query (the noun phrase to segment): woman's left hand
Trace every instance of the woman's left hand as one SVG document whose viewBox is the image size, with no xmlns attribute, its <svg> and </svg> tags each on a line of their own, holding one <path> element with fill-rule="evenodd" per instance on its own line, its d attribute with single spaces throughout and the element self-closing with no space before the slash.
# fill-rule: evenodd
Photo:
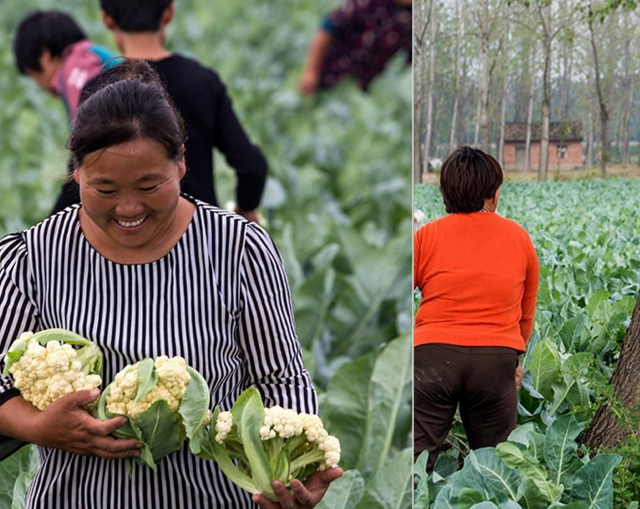
<svg viewBox="0 0 640 509">
<path fill-rule="evenodd" d="M 273 502 L 261 495 L 253 495 L 252 500 L 264 509 L 310 509 L 316 506 L 323 497 L 332 482 L 341 476 L 343 472 L 341 468 L 332 468 L 322 471 L 318 471 L 311 476 L 303 483 L 295 479 L 291 481 L 291 487 L 293 495 L 285 488 L 284 484 L 278 481 L 274 481 L 272 486 L 280 502 Z"/>
<path fill-rule="evenodd" d="M 515 379 L 516 387 L 518 391 L 521 389 L 522 383 L 523 374 L 524 374 L 523 368 L 520 364 L 516 369 L 515 375 Z"/>
</svg>

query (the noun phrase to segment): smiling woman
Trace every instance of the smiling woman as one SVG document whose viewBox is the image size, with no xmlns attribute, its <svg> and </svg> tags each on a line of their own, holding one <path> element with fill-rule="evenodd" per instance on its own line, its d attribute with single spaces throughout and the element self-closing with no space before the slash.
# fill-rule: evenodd
<svg viewBox="0 0 640 509">
<path fill-rule="evenodd" d="M 295 329 L 289 288 L 280 256 L 268 235 L 259 226 L 233 214 L 181 195 L 179 184 L 185 173 L 184 134 L 180 117 L 146 63 L 128 63 L 103 80 L 80 106 L 69 144 L 75 168 L 74 177 L 80 186 L 81 204 L 70 207 L 25 232 L 9 235 L 0 241 L 0 301 L 3 311 L 0 327 L 0 353 L 23 331 L 63 327 L 95 342 L 104 351 L 103 380 L 112 381 L 121 369 L 146 357 L 179 356 L 205 377 L 213 403 L 228 411 L 243 390 L 255 385 L 268 407 L 279 405 L 304 413 L 317 412 L 317 398 L 308 373 L 304 369 Z M 201 460 L 183 449 L 166 457 L 155 472 L 136 463 L 129 468 L 124 458 L 141 455 L 136 439 L 117 439 L 109 435 L 125 423 L 120 416 L 102 422 L 83 410 L 98 395 L 84 390 L 59 399 L 41 412 L 21 397 L 10 377 L 0 378 L 0 443 L 13 438 L 41 446 L 41 464 L 27 495 L 27 508 L 78 507 L 97 509 L 119 507 L 256 508 L 256 504 L 269 509 L 276 506 L 256 493 L 252 496 L 233 485 L 213 462 Z M 310 508 L 319 502 L 331 482 L 342 474 L 338 467 L 313 474 L 290 494 L 281 483 L 273 483 L 281 507 Z"/>
<path fill-rule="evenodd" d="M 103 256 L 120 263 L 149 263 L 163 256 L 176 244 L 191 222 L 196 206 L 180 196 L 180 179 L 186 174 L 183 156 L 177 161 L 169 159 L 160 143 L 152 139 L 141 138 L 91 153 L 85 159 L 83 165 L 74 171 L 74 176 L 80 187 L 82 207 L 79 211 L 80 224 L 89 243 Z"/>
<path fill-rule="evenodd" d="M 77 119 L 68 144 L 75 165 L 74 178 L 80 187 L 82 206 L 78 213 L 80 224 L 88 241 L 102 255 L 119 263 L 147 263 L 161 258 L 174 246 L 186 230 L 192 219 L 196 205 L 180 197 L 180 181 L 185 175 L 184 145 L 185 133 L 182 120 L 163 89 L 155 81 L 155 76 L 149 67 L 142 64 L 131 64 L 113 67 L 96 80 L 92 87 L 93 95 L 83 98 L 82 113 Z M 97 117 L 109 126 L 106 130 Z M 128 79 L 132 74 L 137 77 L 135 81 Z"/>
</svg>

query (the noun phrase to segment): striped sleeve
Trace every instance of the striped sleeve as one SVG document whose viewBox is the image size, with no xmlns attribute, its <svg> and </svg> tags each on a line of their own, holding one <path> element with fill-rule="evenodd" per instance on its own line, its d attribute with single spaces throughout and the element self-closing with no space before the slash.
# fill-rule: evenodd
<svg viewBox="0 0 640 509">
<path fill-rule="evenodd" d="M 26 245 L 23 238 L 22 234 L 11 234 L 0 241 L 0 357 L 4 368 L 4 357 L 11 344 L 22 332 L 34 330 L 38 322 L 36 306 L 32 298 L 33 294 L 33 279 L 29 269 Z M 13 388 L 11 377 L 0 377 L 0 405 L 18 392 Z"/>
<path fill-rule="evenodd" d="M 35 304 L 32 299 L 33 291 L 33 279 L 29 270 L 26 246 L 22 234 L 11 234 L 0 241 L 0 367 L 4 368 L 4 357 L 11 344 L 22 332 L 35 329 L 38 322 L 38 316 Z M 19 394 L 18 390 L 13 387 L 12 376 L 3 377 L 0 373 L 0 405 Z M 8 456 L 25 443 L 0 435 L 0 461 Z"/>
<path fill-rule="evenodd" d="M 239 327 L 239 343 L 245 355 L 250 383 L 259 389 L 267 407 L 277 405 L 307 413 L 317 413 L 317 397 L 308 372 L 303 367 L 301 349 L 296 333 L 290 291 L 282 261 L 269 235 L 253 222 L 247 226 L 244 252 L 241 268 L 240 288 L 241 296 Z"/>
</svg>

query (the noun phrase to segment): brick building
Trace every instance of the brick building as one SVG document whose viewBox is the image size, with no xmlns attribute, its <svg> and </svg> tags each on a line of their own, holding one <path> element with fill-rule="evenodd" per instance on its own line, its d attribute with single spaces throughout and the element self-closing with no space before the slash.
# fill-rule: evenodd
<svg viewBox="0 0 640 509">
<path fill-rule="evenodd" d="M 550 124 L 549 168 L 571 169 L 583 166 L 583 154 L 582 150 L 583 134 L 582 122 L 576 121 Z M 523 123 L 507 123 L 505 127 L 504 162 L 505 169 L 524 169 L 525 162 L 526 138 L 527 125 Z M 530 168 L 535 170 L 538 166 L 540 155 L 541 124 L 532 124 L 530 155 Z"/>
</svg>

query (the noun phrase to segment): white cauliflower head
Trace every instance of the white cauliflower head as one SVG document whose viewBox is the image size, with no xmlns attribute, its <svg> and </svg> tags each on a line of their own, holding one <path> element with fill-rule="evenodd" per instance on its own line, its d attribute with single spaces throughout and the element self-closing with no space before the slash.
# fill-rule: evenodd
<svg viewBox="0 0 640 509">
<path fill-rule="evenodd" d="M 116 375 L 114 382 L 110 386 L 110 392 L 106 397 L 107 409 L 110 413 L 115 414 L 125 415 L 135 420 L 156 401 L 165 400 L 172 411 L 177 412 L 191 378 L 186 369 L 187 364 L 184 358 L 178 356 L 170 358 L 166 356 L 160 356 L 154 360 L 155 372 L 157 376 L 157 384 L 138 401 L 135 401 L 138 390 L 138 363 L 128 366 Z"/>
<path fill-rule="evenodd" d="M 53 329 L 34 334 L 30 332 L 24 332 L 12 346 L 9 353 L 17 352 L 12 363 L 7 363 L 9 372 L 14 376 L 14 385 L 21 393 L 23 398 L 40 410 L 44 411 L 50 404 L 62 397 L 81 390 L 92 390 L 98 388 L 102 382 L 101 376 L 94 374 L 85 374 L 85 372 L 92 372 L 92 368 L 84 369 L 83 363 L 76 360 L 79 352 L 69 344 L 64 343 L 66 336 L 73 335 L 77 345 L 76 335 L 67 331 L 62 331 L 56 336 L 57 329 Z M 84 339 L 83 348 L 92 348 L 91 356 L 99 355 L 100 359 L 97 366 L 101 366 L 101 355 L 96 345 Z M 46 341 L 45 346 L 40 343 L 44 336 Z M 60 341 L 51 338 L 59 337 Z"/>
<path fill-rule="evenodd" d="M 114 381 L 105 389 L 98 403 L 97 415 L 102 421 L 118 415 L 128 416 L 128 423 L 113 432 L 114 437 L 123 438 L 137 437 L 143 445 L 140 457 L 135 460 L 156 470 L 156 462 L 181 448 L 184 441 L 188 438 L 190 449 L 197 455 L 207 433 L 204 429 L 210 422 L 210 389 L 204 378 L 181 357 L 168 357 L 163 355 L 155 359 L 147 358 L 126 367 L 116 374 Z"/>
</svg>

